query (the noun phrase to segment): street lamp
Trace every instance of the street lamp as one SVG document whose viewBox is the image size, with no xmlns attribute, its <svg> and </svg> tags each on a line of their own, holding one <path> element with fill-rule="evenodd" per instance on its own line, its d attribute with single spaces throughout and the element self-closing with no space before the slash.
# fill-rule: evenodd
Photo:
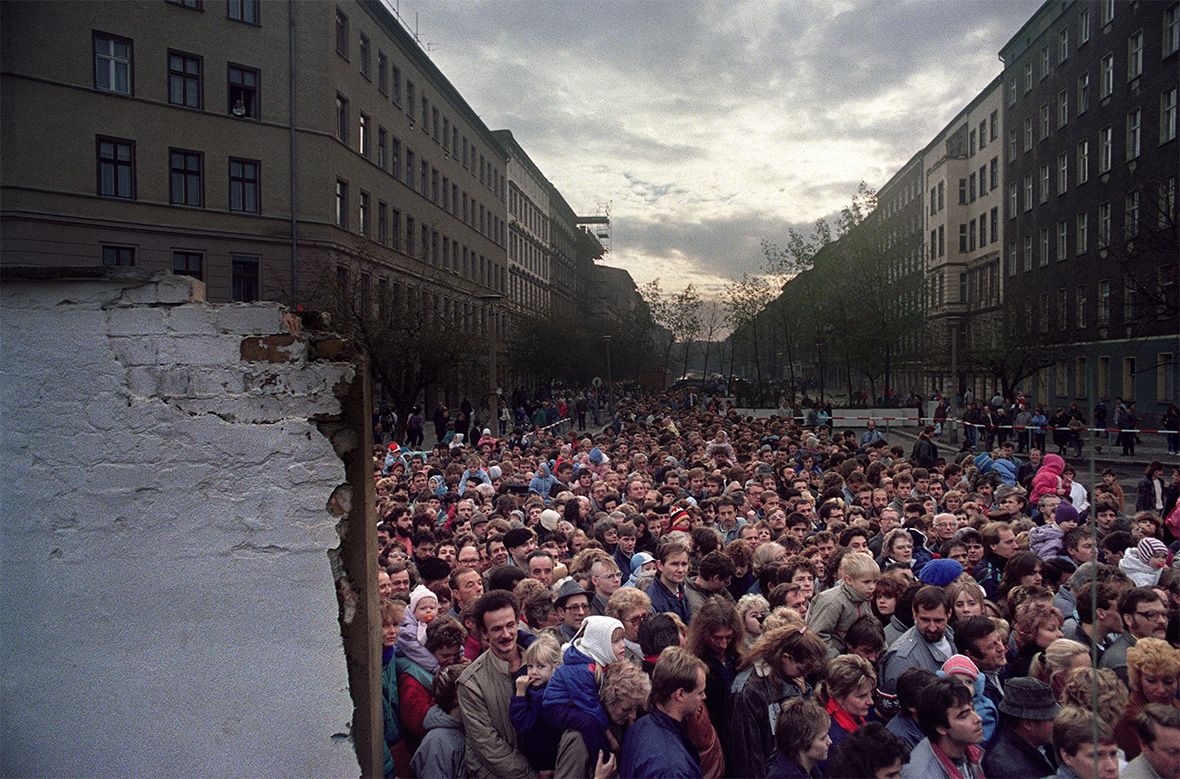
<svg viewBox="0 0 1180 779">
<path fill-rule="evenodd" d="M 611 371 L 610 345 L 611 339 L 611 335 L 604 335 L 603 338 L 605 344 L 606 352 L 607 381 L 608 387 L 608 408 L 613 418 L 613 408 L 614 404 L 613 391 L 613 383 Z"/>
<path fill-rule="evenodd" d="M 489 373 L 488 406 L 491 417 L 489 428 L 498 428 L 499 407 L 499 398 L 497 374 L 497 352 L 498 348 L 497 335 L 497 321 L 495 303 L 503 299 L 504 295 L 497 293 L 488 293 L 474 297 L 479 301 L 488 305 L 490 310 L 489 361 Z"/>
</svg>

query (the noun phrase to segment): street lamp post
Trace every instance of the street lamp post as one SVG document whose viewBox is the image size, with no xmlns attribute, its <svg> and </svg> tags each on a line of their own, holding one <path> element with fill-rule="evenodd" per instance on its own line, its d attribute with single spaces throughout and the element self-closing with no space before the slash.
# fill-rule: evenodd
<svg viewBox="0 0 1180 779">
<path fill-rule="evenodd" d="M 496 303 L 505 297 L 501 294 L 495 292 L 476 296 L 476 300 L 487 304 L 490 313 L 489 336 L 488 408 L 491 416 L 489 428 L 498 429 L 499 405 L 497 370 L 497 355 L 498 347 L 497 330 Z"/>
<path fill-rule="evenodd" d="M 611 339 L 611 335 L 604 335 L 603 338 L 605 344 L 606 354 L 607 381 L 608 389 L 608 409 L 613 418 L 614 403 L 613 386 L 611 368 L 610 345 Z"/>
</svg>

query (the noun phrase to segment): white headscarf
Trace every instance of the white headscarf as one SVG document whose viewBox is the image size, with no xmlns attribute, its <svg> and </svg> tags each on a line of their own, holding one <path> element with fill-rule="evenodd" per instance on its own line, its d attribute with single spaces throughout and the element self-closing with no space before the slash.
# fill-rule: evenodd
<svg viewBox="0 0 1180 779">
<path fill-rule="evenodd" d="M 624 626 L 620 620 L 611 617 L 601 616 L 588 616 L 585 620 L 571 643 L 573 647 L 593 660 L 597 663 L 605 666 L 618 661 L 612 647 L 612 637 L 615 629 L 622 630 Z"/>
</svg>

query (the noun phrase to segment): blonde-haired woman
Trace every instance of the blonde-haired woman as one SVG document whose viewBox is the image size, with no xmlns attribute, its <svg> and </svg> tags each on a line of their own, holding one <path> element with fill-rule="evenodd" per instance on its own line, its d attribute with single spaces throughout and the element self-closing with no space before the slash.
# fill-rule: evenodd
<svg viewBox="0 0 1180 779">
<path fill-rule="evenodd" d="M 1054 641 L 1045 649 L 1035 656 L 1030 666 L 1028 676 L 1038 679 L 1050 685 L 1056 700 L 1061 701 L 1062 691 L 1071 672 L 1079 668 L 1086 668 L 1092 664 L 1088 649 L 1080 643 L 1069 639 L 1062 638 Z"/>
<path fill-rule="evenodd" d="M 1177 698 L 1177 690 L 1180 683 L 1180 651 L 1161 638 L 1141 638 L 1127 650 L 1127 666 L 1130 694 L 1125 714 L 1115 729 L 1116 738 L 1120 747 L 1125 752 L 1127 760 L 1133 760 L 1140 752 L 1139 743 L 1134 726 L 1134 720 L 1147 704 L 1154 703 L 1180 708 L 1180 702 Z"/>
</svg>

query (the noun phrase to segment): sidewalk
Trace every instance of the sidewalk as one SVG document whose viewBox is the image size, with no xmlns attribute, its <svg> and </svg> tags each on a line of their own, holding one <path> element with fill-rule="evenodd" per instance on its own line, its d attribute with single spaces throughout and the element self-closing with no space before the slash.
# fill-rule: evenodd
<svg viewBox="0 0 1180 779">
<path fill-rule="evenodd" d="M 1097 471 L 1110 467 L 1141 474 L 1151 461 L 1160 461 L 1166 468 L 1180 467 L 1180 456 L 1167 454 L 1166 437 L 1161 433 L 1140 433 L 1140 443 L 1136 444 L 1134 456 L 1123 456 L 1121 446 L 1115 444 L 1116 435 L 1111 433 L 1109 446 L 1102 433 L 1087 433 L 1083 442 L 1082 457 L 1072 456 L 1072 447 L 1067 448 L 1065 460 L 1081 472 L 1088 469 L 1092 457 Z M 964 440 L 961 426 L 957 425 L 953 432 L 944 432 L 940 438 L 933 439 L 943 457 L 948 459 L 960 451 Z M 919 428 L 894 428 L 889 431 L 888 440 L 891 445 L 895 443 L 905 446 L 908 453 L 918 436 Z M 1049 439 L 1045 453 L 1056 453 L 1056 448 Z M 971 451 L 977 454 L 983 451 L 981 443 L 977 442 L 976 447 Z M 1096 442 L 1102 449 L 1101 453 L 1094 450 Z"/>
</svg>

